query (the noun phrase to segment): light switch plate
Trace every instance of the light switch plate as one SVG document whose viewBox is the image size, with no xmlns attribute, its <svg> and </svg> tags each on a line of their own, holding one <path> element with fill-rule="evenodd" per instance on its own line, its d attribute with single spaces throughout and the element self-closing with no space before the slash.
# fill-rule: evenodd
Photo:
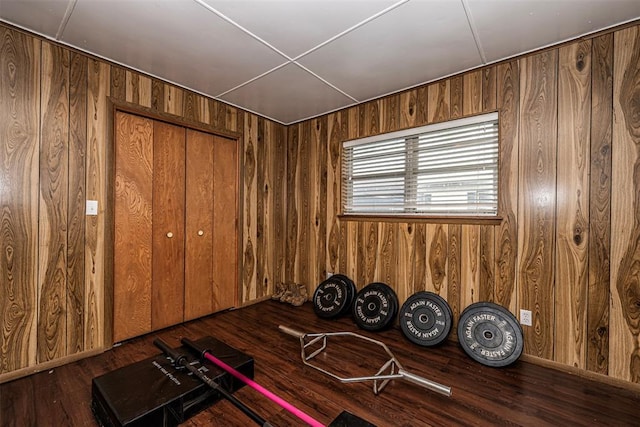
<svg viewBox="0 0 640 427">
<path fill-rule="evenodd" d="M 98 215 L 98 201 L 96 200 L 86 200 L 86 215 L 89 215 L 93 216 Z"/>
</svg>

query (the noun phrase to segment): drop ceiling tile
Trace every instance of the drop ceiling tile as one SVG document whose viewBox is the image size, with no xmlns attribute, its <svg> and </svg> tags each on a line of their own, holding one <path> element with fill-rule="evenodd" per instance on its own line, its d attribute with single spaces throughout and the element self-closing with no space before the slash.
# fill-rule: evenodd
<svg viewBox="0 0 640 427">
<path fill-rule="evenodd" d="M 474 25 L 487 61 L 492 62 L 580 36 L 634 18 L 640 17 L 640 0 L 524 0 L 519 1 L 505 0 L 466 0 L 472 21 Z"/>
<path fill-rule="evenodd" d="M 286 59 L 192 0 L 161 1 L 157 0 L 109 1 L 78 0 L 62 38 L 64 42 L 206 94 L 217 95 L 234 87 L 283 63 Z"/>
<path fill-rule="evenodd" d="M 298 121 L 353 104 L 354 101 L 326 84 L 294 63 L 291 63 L 246 85 L 225 94 L 221 99 L 236 105 L 240 105 L 254 112 L 272 118 L 286 124 Z"/>
<path fill-rule="evenodd" d="M 299 62 L 321 77 L 350 95 L 362 101 L 393 92 L 460 71 L 481 65 L 481 60 L 461 3 L 443 0 L 419 0 L 406 3 L 344 36 L 301 58 Z"/>
<path fill-rule="evenodd" d="M 268 1 L 261 0 L 204 0 L 207 4 L 292 58 L 299 55 L 398 2 L 398 0 L 275 0 Z"/>
<path fill-rule="evenodd" d="M 54 38 L 63 19 L 66 11 L 69 0 L 0 0 L 0 19 L 18 26 L 52 38 Z"/>
</svg>

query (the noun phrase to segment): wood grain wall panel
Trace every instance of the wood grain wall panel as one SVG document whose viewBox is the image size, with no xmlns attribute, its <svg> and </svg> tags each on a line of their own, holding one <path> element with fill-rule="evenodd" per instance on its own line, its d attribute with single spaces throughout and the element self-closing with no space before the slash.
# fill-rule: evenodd
<svg viewBox="0 0 640 427">
<path fill-rule="evenodd" d="M 519 61 L 511 61 L 497 66 L 496 78 L 498 90 L 497 97 L 497 106 L 500 112 L 500 122 L 499 171 L 500 189 L 498 193 L 498 211 L 503 218 L 500 224 L 496 228 L 495 236 L 496 266 L 494 301 L 515 313 L 517 304 L 517 280 L 516 265 L 518 250 L 518 187 L 519 165 L 518 155 L 519 151 L 520 82 Z"/>
<path fill-rule="evenodd" d="M 396 223 L 383 222 L 378 225 L 377 259 L 374 277 L 374 280 L 383 282 L 395 289 L 399 294 L 405 290 L 397 283 L 398 257 L 397 232 Z"/>
<path fill-rule="evenodd" d="M 470 225 L 466 224 L 461 226 L 461 238 L 460 245 L 461 249 L 460 262 L 460 276 L 459 280 L 460 306 L 465 307 L 473 303 L 478 301 L 478 296 L 480 292 L 480 269 L 479 265 L 480 255 L 480 225 Z"/>
<path fill-rule="evenodd" d="M 434 291 L 428 267 L 427 256 L 428 251 L 427 240 L 427 225 L 421 222 L 416 222 L 415 224 L 407 226 L 407 244 L 410 248 L 410 261 L 413 268 L 413 272 L 411 284 L 413 293 L 427 290 Z"/>
<path fill-rule="evenodd" d="M 196 96 L 193 92 L 187 91 L 183 91 L 183 110 L 181 116 L 186 120 L 192 122 L 197 122 L 196 100 Z"/>
<path fill-rule="evenodd" d="M 126 70 L 120 66 L 112 65 L 110 72 L 110 96 L 115 99 L 119 101 L 126 101 Z"/>
<path fill-rule="evenodd" d="M 67 269 L 67 225 L 69 190 L 68 184 L 69 150 L 69 51 L 47 43 L 42 43 L 41 56 L 41 69 L 42 77 L 40 104 L 41 117 L 40 146 L 40 172 L 39 247 L 38 330 L 38 363 L 49 361 L 66 355 Z"/>
<path fill-rule="evenodd" d="M 312 230 L 313 242 L 311 257 L 311 264 L 314 268 L 308 287 L 309 292 L 312 293 L 320 282 L 326 278 L 326 262 L 327 256 L 326 252 L 327 230 L 327 196 L 328 182 L 327 177 L 328 173 L 327 166 L 328 155 L 327 151 L 328 139 L 327 133 L 328 123 L 327 115 L 320 118 L 312 120 L 312 128 L 311 147 L 315 153 L 311 158 L 315 159 L 312 170 L 314 171 L 312 185 L 314 189 L 314 194 L 310 225 Z"/>
<path fill-rule="evenodd" d="M 83 351 L 84 347 L 84 300 L 85 296 L 84 275 L 85 210 L 86 206 L 85 188 L 87 135 L 87 82 L 88 62 L 86 56 L 72 52 L 70 56 L 69 101 L 69 174 L 68 185 L 69 189 L 67 227 L 67 281 L 66 304 L 67 354 L 71 355 Z"/>
<path fill-rule="evenodd" d="M 107 261 L 105 257 L 106 229 L 105 207 L 107 200 L 107 147 L 105 143 L 105 137 L 110 131 L 107 126 L 108 108 L 108 98 L 110 94 L 110 65 L 97 60 L 89 60 L 87 101 L 88 105 L 87 134 L 87 149 L 86 154 L 87 160 L 86 193 L 87 199 L 98 201 L 98 216 L 87 216 L 85 222 L 85 333 L 85 351 L 104 347 L 105 321 L 104 303 L 105 299 L 105 270 Z"/>
<path fill-rule="evenodd" d="M 447 233 L 447 226 L 440 224 L 427 224 L 426 229 L 427 241 L 426 241 L 428 268 L 428 276 L 431 280 L 427 282 L 427 290 L 434 292 L 446 299 L 448 298 L 448 267 L 449 241 Z"/>
<path fill-rule="evenodd" d="M 450 119 L 460 118 L 463 114 L 464 91 L 463 86 L 464 76 L 455 76 L 450 78 L 450 112 L 451 110 Z"/>
<path fill-rule="evenodd" d="M 214 196 L 214 136 L 187 128 L 186 132 L 185 171 L 184 181 L 186 210 L 184 231 L 185 237 L 184 284 L 184 320 L 191 320 L 214 312 L 214 305 L 213 284 L 214 278 L 212 257 L 218 256 L 213 249 L 215 235 L 213 206 Z"/>
<path fill-rule="evenodd" d="M 115 146 L 117 162 L 115 166 L 115 245 L 117 249 L 114 254 L 114 329 L 113 338 L 116 342 L 151 331 L 152 289 L 152 265 L 153 225 L 152 209 L 153 197 L 153 124 L 151 120 L 129 114 L 117 112 L 115 119 L 116 125 Z M 98 345 L 97 338 L 89 335 L 88 339 L 94 339 Z M 88 301 L 97 307 L 98 301 Z M 136 295 L 136 299 L 129 298 L 130 295 Z M 128 233 L 129 230 L 136 230 L 136 233 Z"/>
<path fill-rule="evenodd" d="M 184 318 L 185 231 L 185 161 L 186 133 L 183 127 L 155 120 L 153 124 L 152 210 L 152 274 L 151 297 L 151 330 L 157 330 L 182 322 Z"/>
<path fill-rule="evenodd" d="M 416 113 L 415 126 L 421 126 L 429 123 L 430 111 L 431 106 L 429 101 L 430 101 L 429 91 L 432 90 L 430 85 L 428 86 L 421 86 L 417 88 Z M 432 107 L 435 108 L 435 105 Z"/>
<path fill-rule="evenodd" d="M 203 124 L 210 125 L 211 121 L 209 107 L 209 99 L 203 96 L 197 96 L 195 105 L 196 111 L 196 121 Z"/>
<path fill-rule="evenodd" d="M 341 200 L 340 191 L 341 186 L 340 183 L 341 178 L 340 174 L 341 150 L 343 137 L 342 132 L 342 116 L 339 112 L 328 115 L 327 126 L 327 133 L 328 137 L 327 148 L 327 179 L 326 216 L 327 245 L 326 254 L 326 268 L 328 272 L 335 273 L 340 272 L 338 263 L 340 255 L 340 221 L 337 217 L 341 211 L 340 200 Z"/>
<path fill-rule="evenodd" d="M 313 163 L 315 163 L 314 152 L 311 147 L 311 121 L 307 121 L 299 125 L 298 166 L 296 193 L 301 194 L 305 194 L 307 197 L 297 197 L 299 223 L 298 230 L 298 238 L 295 243 L 297 247 L 296 251 L 298 255 L 296 262 L 295 274 L 291 281 L 310 287 L 311 279 L 314 270 L 315 260 L 311 259 L 311 254 L 314 247 L 311 224 L 312 205 L 315 197 L 314 188 L 311 182 L 315 169 Z"/>
<path fill-rule="evenodd" d="M 497 66 L 491 66 L 482 70 L 482 110 L 485 112 L 490 112 L 496 110 L 497 106 Z"/>
<path fill-rule="evenodd" d="M 164 94 L 165 86 L 163 82 L 155 78 L 152 78 L 151 87 L 151 109 L 156 112 L 164 112 Z"/>
<path fill-rule="evenodd" d="M 439 122 L 447 120 L 450 118 L 450 80 L 448 79 L 433 83 L 428 85 L 428 99 L 427 103 L 428 117 L 428 123 Z"/>
<path fill-rule="evenodd" d="M 447 247 L 447 259 L 446 264 L 447 268 L 446 272 L 447 278 L 447 294 L 446 299 L 452 311 L 453 319 L 452 331 L 455 333 L 457 326 L 457 320 L 460 314 L 463 309 L 462 305 L 462 272 L 462 225 L 458 224 L 450 224 L 448 227 L 447 238 L 448 236 Z"/>
<path fill-rule="evenodd" d="M 402 129 L 410 128 L 416 126 L 417 106 L 417 89 L 407 91 L 403 92 L 399 95 L 399 113 L 400 115 L 399 128 Z"/>
<path fill-rule="evenodd" d="M 163 112 L 173 115 L 178 116 L 182 116 L 183 112 L 183 99 L 184 91 L 180 88 L 177 87 L 170 84 L 164 84 Z"/>
<path fill-rule="evenodd" d="M 477 114 L 483 111 L 483 103 L 482 86 L 483 88 L 482 70 L 476 70 L 478 71 L 469 72 L 463 75 L 463 91 L 464 95 L 463 110 L 463 114 L 468 115 Z"/>
<path fill-rule="evenodd" d="M 256 190 L 257 194 L 256 201 L 256 278 L 255 284 L 256 292 L 256 298 L 262 297 L 266 294 L 269 287 L 269 267 L 266 255 L 268 248 L 267 248 L 270 237 L 270 229 L 268 219 L 269 197 L 266 170 L 269 156 L 265 141 L 268 137 L 269 131 L 266 127 L 265 120 L 258 117 L 258 125 L 256 151 L 256 158 L 264 160 L 256 163 Z"/>
<path fill-rule="evenodd" d="M 519 260 L 518 272 L 519 306 L 532 311 L 533 328 L 527 328 L 524 332 L 525 352 L 546 359 L 553 359 L 554 305 L 554 267 L 553 258 L 555 250 L 555 210 L 557 131 L 557 74 L 558 54 L 556 49 L 520 59 L 521 87 L 520 109 L 528 113 L 520 115 L 519 131 L 520 139 L 519 206 L 518 210 Z"/>
<path fill-rule="evenodd" d="M 256 156 L 256 146 L 258 143 L 258 120 L 257 116 L 251 116 L 244 124 L 245 143 L 243 157 L 243 183 L 244 187 L 243 214 L 244 221 L 243 240 L 242 293 L 242 301 L 248 301 L 256 298 L 256 258 L 257 228 L 257 186 L 256 171 L 257 167 Z"/>
<path fill-rule="evenodd" d="M 611 214 L 612 140 L 613 94 L 613 34 L 608 34 L 592 39 L 591 129 L 589 203 L 589 260 L 587 310 L 586 369 L 605 375 L 608 373 L 609 345 L 609 308 L 610 294 Z"/>
<path fill-rule="evenodd" d="M 612 247 L 611 252 L 611 270 L 610 343 L 609 360 L 609 375 L 636 383 L 640 382 L 640 181 L 640 117 L 638 110 L 640 95 L 640 30 L 635 26 L 616 32 L 614 40 L 613 109 L 613 138 L 612 147 L 613 159 L 612 191 L 611 224 Z"/>
<path fill-rule="evenodd" d="M 271 123 L 275 130 L 273 134 L 274 138 L 269 144 L 271 155 L 270 162 L 273 173 L 273 184 L 270 192 L 273 197 L 273 215 L 270 219 L 272 222 L 274 252 L 267 255 L 272 257 L 273 267 L 273 277 L 274 283 L 283 282 L 285 277 L 286 235 L 287 237 L 286 220 L 286 195 L 287 145 L 287 130 L 283 125 Z"/>
<path fill-rule="evenodd" d="M 299 220 L 298 219 L 298 210 L 297 200 L 302 194 L 297 191 L 297 181 L 299 138 L 299 127 L 295 125 L 288 128 L 287 139 L 286 202 L 287 209 L 286 216 L 286 235 L 285 270 L 285 281 L 291 281 L 295 279 L 296 269 L 297 249 Z"/>
<path fill-rule="evenodd" d="M 236 199 L 239 191 L 239 158 L 241 154 L 237 140 L 214 135 L 214 142 L 213 207 L 213 225 L 214 229 L 213 250 L 213 271 L 214 275 L 213 292 L 214 299 L 213 308 L 215 312 L 236 306 L 238 302 L 239 287 L 238 274 L 239 269 L 238 248 L 238 227 L 240 226 L 238 222 L 240 200 Z M 250 294 L 255 294 L 255 280 L 252 285 Z"/>
<path fill-rule="evenodd" d="M 0 306 L 2 318 L 0 341 L 0 374 L 36 364 L 36 332 L 37 322 L 36 313 L 33 307 L 37 307 L 38 269 L 38 189 L 40 93 L 40 60 L 41 42 L 16 31 L 0 27 L 0 90 L 0 183 L 19 183 L 19 185 L 4 185 L 0 195 L 0 206 L 1 212 L 0 233 L 1 237 L 0 274 L 2 282 L 0 289 Z"/>
<path fill-rule="evenodd" d="M 395 277 L 395 287 L 397 291 L 400 307 L 407 298 L 415 292 L 415 279 L 416 263 L 413 257 L 415 256 L 414 245 L 414 240 L 415 224 L 411 223 L 394 223 L 396 240 L 396 254 L 397 259 Z M 421 263 L 422 271 L 424 275 L 424 262 Z"/>
<path fill-rule="evenodd" d="M 488 301 L 495 302 L 495 269 L 496 265 L 495 248 L 495 233 L 496 227 L 482 224 L 479 228 L 479 258 L 478 262 L 479 274 L 479 289 L 477 297 L 477 301 Z"/>
<path fill-rule="evenodd" d="M 558 142 L 557 159 L 558 165 L 557 176 L 555 282 L 555 332 L 554 357 L 556 361 L 584 369 L 586 360 L 586 327 L 588 254 L 590 134 L 591 98 L 591 41 L 578 42 L 559 48 L 558 87 Z"/>
<path fill-rule="evenodd" d="M 358 261 L 358 256 L 360 251 L 359 238 L 358 232 L 360 228 L 361 222 L 347 221 L 343 231 L 345 231 L 343 240 L 345 244 L 344 256 L 345 262 L 344 270 L 341 267 L 341 271 L 354 281 L 358 290 L 366 285 L 365 280 L 359 276 Z"/>
<path fill-rule="evenodd" d="M 391 95 L 386 97 L 381 100 L 381 108 L 380 112 L 381 120 L 381 132 L 392 132 L 398 130 L 400 125 L 400 95 L 396 94 L 397 95 Z"/>
</svg>

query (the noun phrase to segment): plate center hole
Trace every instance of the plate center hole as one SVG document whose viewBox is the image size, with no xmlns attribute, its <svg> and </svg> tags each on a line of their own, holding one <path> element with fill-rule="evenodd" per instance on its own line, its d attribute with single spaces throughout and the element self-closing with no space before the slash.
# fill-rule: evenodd
<svg viewBox="0 0 640 427">
<path fill-rule="evenodd" d="M 374 302 L 370 302 L 367 307 L 368 307 L 368 309 L 372 311 L 376 309 L 376 304 Z"/>
<path fill-rule="evenodd" d="M 419 321 L 423 323 L 427 323 L 428 319 L 429 319 L 427 315 L 423 313 L 419 315 Z"/>
<path fill-rule="evenodd" d="M 483 334 L 484 338 L 491 340 L 493 338 L 494 334 L 490 331 L 484 331 Z"/>
</svg>

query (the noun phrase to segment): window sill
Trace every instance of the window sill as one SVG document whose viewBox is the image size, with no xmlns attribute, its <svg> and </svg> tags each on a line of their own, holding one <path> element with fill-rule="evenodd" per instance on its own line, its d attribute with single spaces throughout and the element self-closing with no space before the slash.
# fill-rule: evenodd
<svg viewBox="0 0 640 427">
<path fill-rule="evenodd" d="M 339 214 L 338 219 L 345 221 L 380 222 L 400 222 L 446 224 L 490 225 L 499 225 L 502 221 L 502 217 L 498 215 L 489 217 L 479 216 L 441 216 L 401 214 L 388 215 L 378 214 Z"/>
</svg>

